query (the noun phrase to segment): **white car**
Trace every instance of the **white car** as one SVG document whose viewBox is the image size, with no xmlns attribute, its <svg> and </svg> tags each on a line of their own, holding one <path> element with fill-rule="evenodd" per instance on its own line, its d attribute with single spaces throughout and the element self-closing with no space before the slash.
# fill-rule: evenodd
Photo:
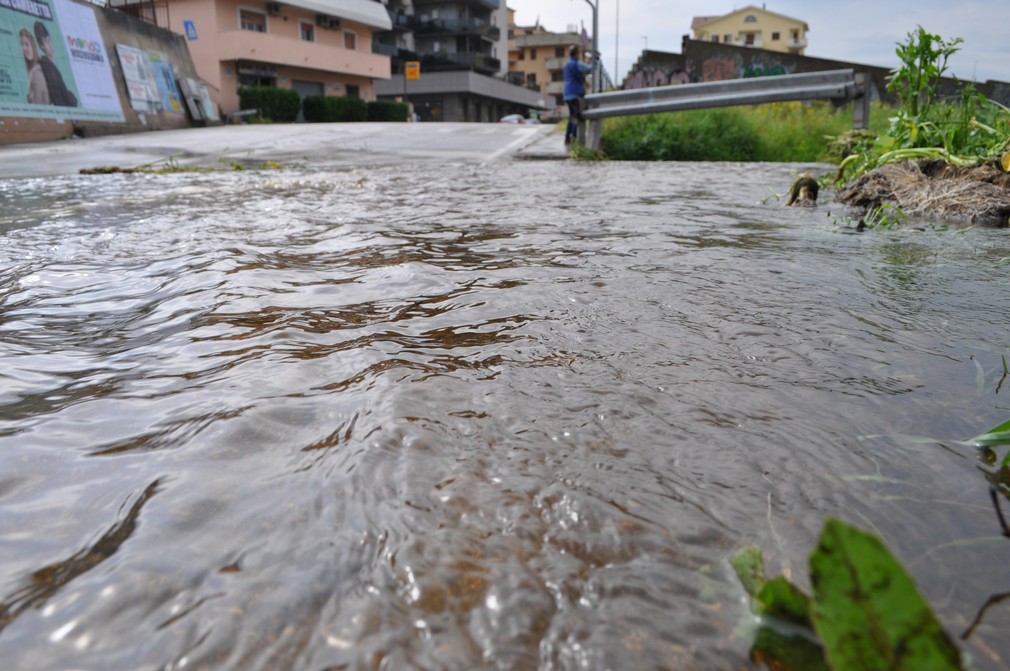
<svg viewBox="0 0 1010 671">
<path fill-rule="evenodd" d="M 533 118 L 527 118 L 520 114 L 510 114 L 500 119 L 500 123 L 519 124 L 540 124 L 539 119 Z"/>
</svg>

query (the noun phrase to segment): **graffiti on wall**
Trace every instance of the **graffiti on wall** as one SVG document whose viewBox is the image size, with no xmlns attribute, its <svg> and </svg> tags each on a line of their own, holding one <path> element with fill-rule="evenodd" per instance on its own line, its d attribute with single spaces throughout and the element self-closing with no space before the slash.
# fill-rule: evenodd
<svg viewBox="0 0 1010 671">
<path fill-rule="evenodd" d="M 625 80 L 624 89 L 634 89 L 685 84 L 690 83 L 720 81 L 791 74 L 790 69 L 781 63 L 768 60 L 766 56 L 746 59 L 737 54 L 721 54 L 704 58 L 698 67 L 691 60 L 687 60 L 682 68 L 675 65 L 649 64 L 639 66 L 630 72 Z"/>
<path fill-rule="evenodd" d="M 66 0 L 21 0 L 0 0 L 0 116 L 109 121 L 123 121 L 123 115 L 108 59 L 92 8 L 75 4 Z"/>
</svg>

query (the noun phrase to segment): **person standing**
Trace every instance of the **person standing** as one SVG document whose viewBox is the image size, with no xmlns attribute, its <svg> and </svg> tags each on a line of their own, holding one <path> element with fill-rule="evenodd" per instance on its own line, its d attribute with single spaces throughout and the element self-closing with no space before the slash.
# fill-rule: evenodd
<svg viewBox="0 0 1010 671">
<path fill-rule="evenodd" d="M 582 114 L 584 105 L 585 89 L 585 75 L 592 71 L 591 66 L 579 60 L 579 48 L 576 44 L 569 49 L 570 58 L 563 68 L 563 76 L 564 82 L 563 95 L 569 111 L 569 115 L 565 137 L 565 145 L 569 144 L 576 138 L 578 130 L 578 122 L 582 120 Z"/>
<path fill-rule="evenodd" d="M 20 28 L 19 35 L 23 55 L 28 76 L 28 88 L 27 101 L 29 104 L 50 105 L 50 97 L 48 87 L 38 57 L 38 50 L 34 39 L 26 28 Z"/>
<path fill-rule="evenodd" d="M 76 96 L 66 85 L 60 72 L 54 61 L 55 55 L 50 35 L 45 26 L 37 20 L 34 25 L 35 36 L 42 53 L 39 57 L 39 62 L 49 90 L 51 104 L 61 106 L 76 107 L 78 103 Z"/>
</svg>

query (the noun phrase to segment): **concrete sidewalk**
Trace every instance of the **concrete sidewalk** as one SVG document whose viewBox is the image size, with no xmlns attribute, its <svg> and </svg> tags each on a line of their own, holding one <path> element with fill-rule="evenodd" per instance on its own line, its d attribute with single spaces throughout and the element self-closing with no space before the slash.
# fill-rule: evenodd
<svg viewBox="0 0 1010 671">
<path fill-rule="evenodd" d="M 570 157 L 555 126 L 535 125 L 445 123 L 335 123 L 331 124 L 287 124 L 223 126 L 126 134 L 41 143 L 0 146 L 0 178 L 19 178 L 76 174 L 82 169 L 110 166 L 129 168 L 173 163 L 180 166 L 215 167 L 238 164 L 251 169 L 271 160 L 282 165 L 310 165 L 321 168 L 412 162 L 485 162 L 514 158 L 559 160 Z"/>
</svg>

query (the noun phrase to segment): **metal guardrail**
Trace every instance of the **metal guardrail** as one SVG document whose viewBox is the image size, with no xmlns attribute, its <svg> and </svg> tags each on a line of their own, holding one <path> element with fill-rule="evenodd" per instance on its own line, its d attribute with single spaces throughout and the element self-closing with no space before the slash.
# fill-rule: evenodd
<svg viewBox="0 0 1010 671">
<path fill-rule="evenodd" d="M 868 110 L 868 100 L 864 90 L 864 75 L 847 70 L 839 70 L 668 86 L 593 94 L 585 96 L 586 109 L 583 115 L 591 127 L 586 135 L 586 147 L 599 149 L 599 120 L 611 117 L 797 100 L 826 99 L 863 102 L 855 106 L 854 127 L 865 127 Z"/>
</svg>

